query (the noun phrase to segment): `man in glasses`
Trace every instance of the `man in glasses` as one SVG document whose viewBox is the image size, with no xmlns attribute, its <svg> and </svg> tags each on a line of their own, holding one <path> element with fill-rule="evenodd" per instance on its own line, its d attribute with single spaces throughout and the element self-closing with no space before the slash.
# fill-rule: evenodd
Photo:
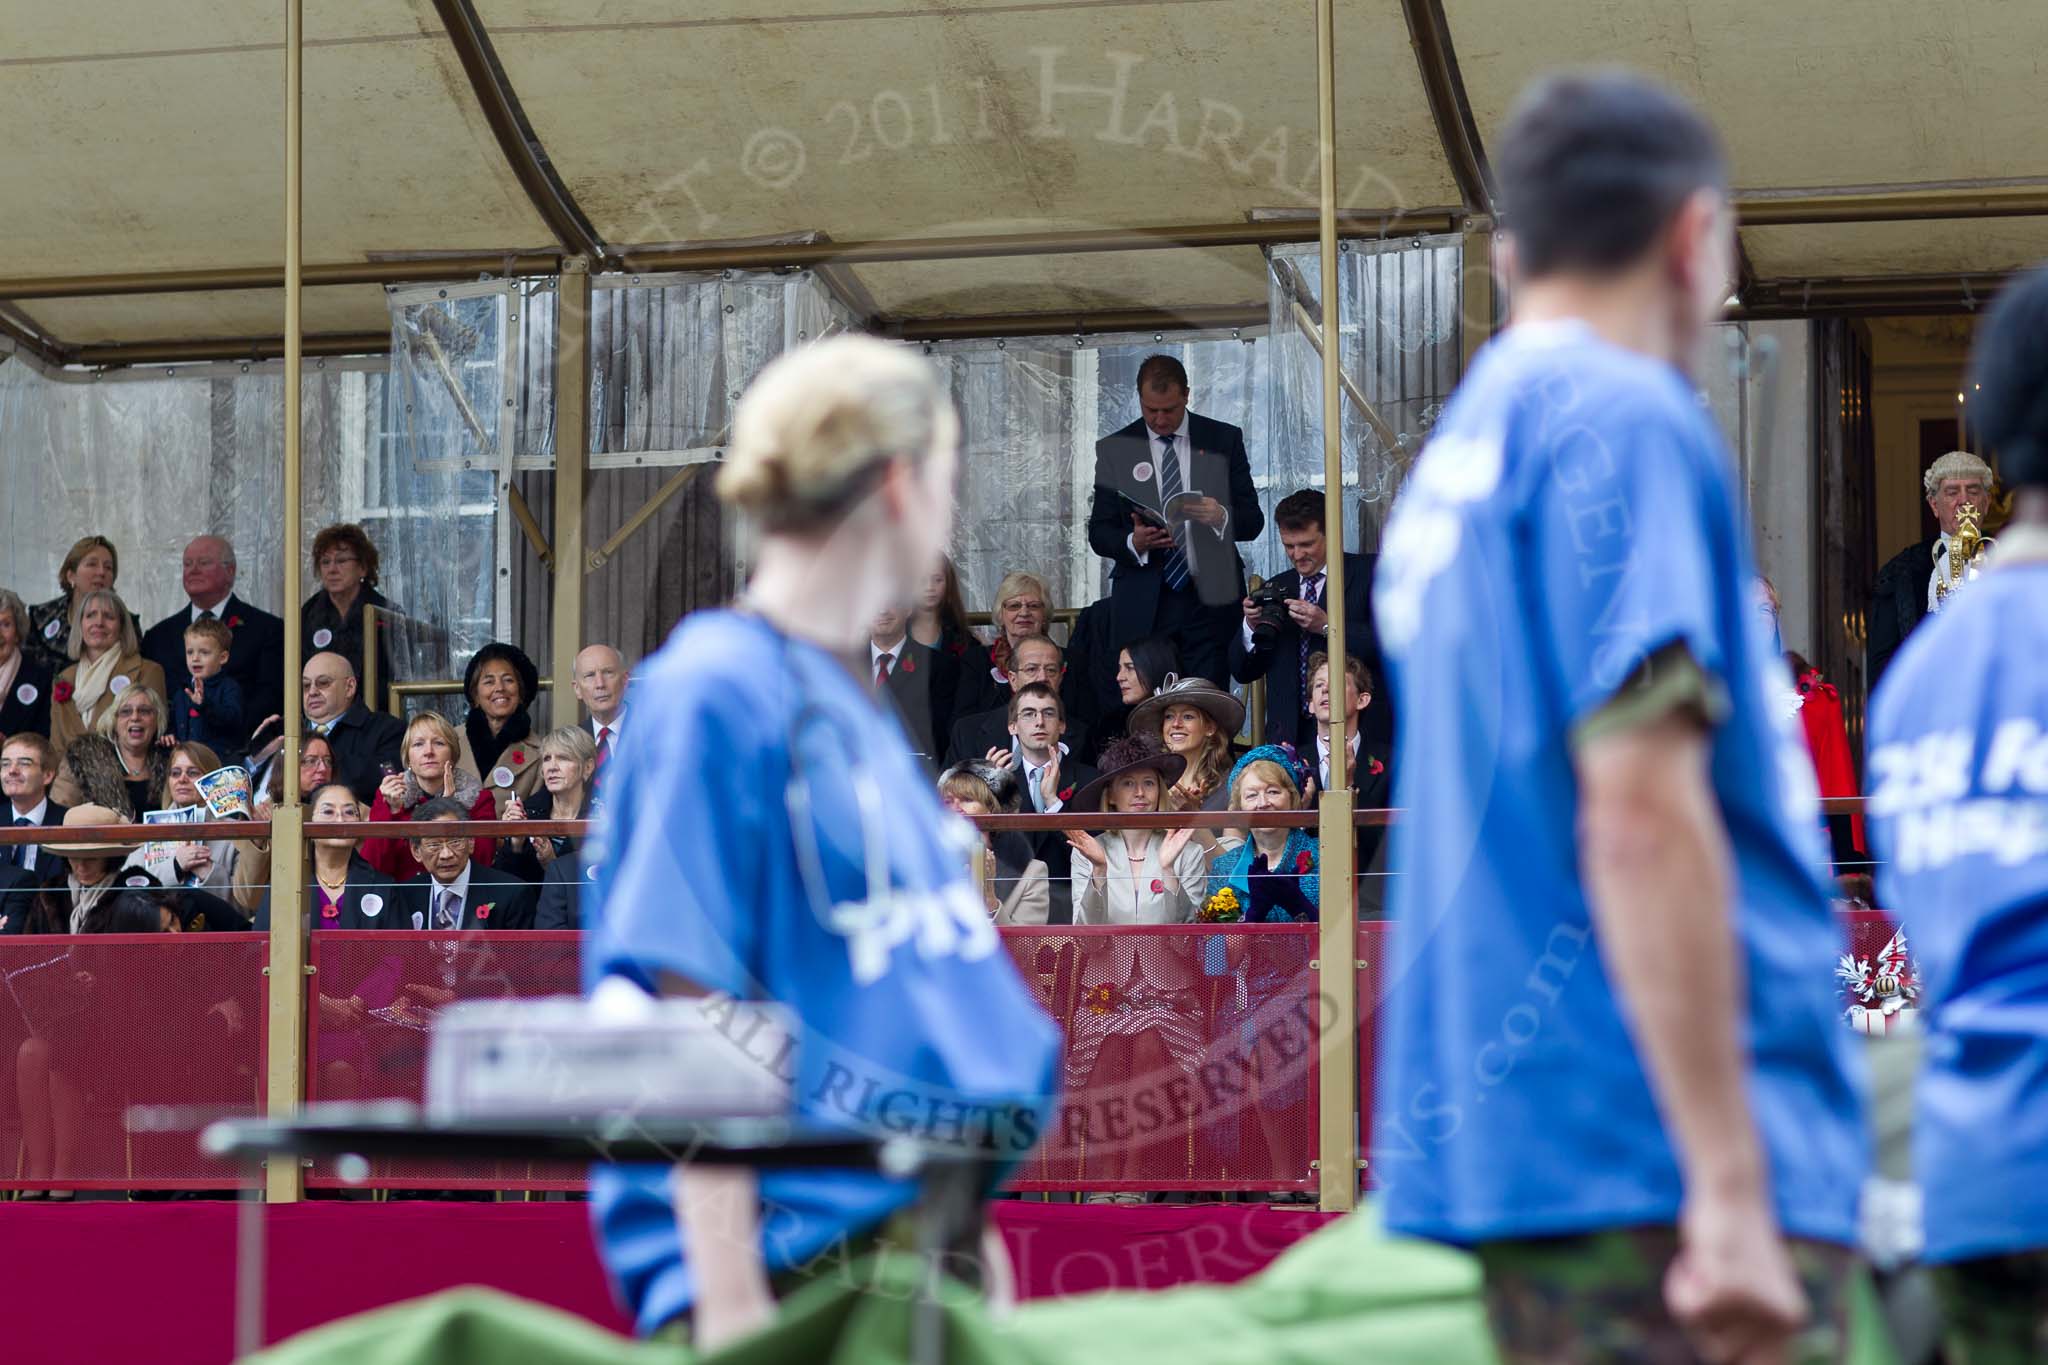
<svg viewBox="0 0 2048 1365">
<path fill-rule="evenodd" d="M 534 886 L 472 859 L 473 838 L 443 836 L 434 829 L 436 824 L 471 819 L 470 811 L 459 801 L 440 796 L 421 803 L 411 822 L 419 831 L 408 842 L 424 872 L 399 888 L 401 915 L 391 927 L 432 931 L 533 929 L 537 892 Z"/>
</svg>

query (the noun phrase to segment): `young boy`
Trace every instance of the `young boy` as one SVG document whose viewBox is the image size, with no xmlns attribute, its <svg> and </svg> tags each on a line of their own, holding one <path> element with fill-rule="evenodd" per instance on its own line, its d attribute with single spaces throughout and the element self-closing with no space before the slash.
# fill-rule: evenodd
<svg viewBox="0 0 2048 1365">
<path fill-rule="evenodd" d="M 181 698 L 174 698 L 171 706 L 174 735 L 178 741 L 206 744 L 226 763 L 238 762 L 247 732 L 243 715 L 243 701 L 239 685 L 222 671 L 230 656 L 232 637 L 229 627 L 218 619 L 207 618 L 193 621 L 184 632 L 184 649 L 191 685 Z"/>
</svg>

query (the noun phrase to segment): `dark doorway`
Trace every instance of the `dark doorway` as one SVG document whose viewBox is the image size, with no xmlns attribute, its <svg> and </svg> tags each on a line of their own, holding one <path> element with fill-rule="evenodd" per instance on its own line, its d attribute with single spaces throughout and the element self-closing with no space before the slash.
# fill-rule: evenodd
<svg viewBox="0 0 2048 1365">
<path fill-rule="evenodd" d="M 1953 418 L 1923 419 L 1919 424 L 1919 469 L 1923 476 L 1935 461 L 1945 454 L 1962 448 L 1958 421 Z M 1938 521 L 1923 499 L 1921 507 L 1922 541 L 1939 535 Z"/>
</svg>

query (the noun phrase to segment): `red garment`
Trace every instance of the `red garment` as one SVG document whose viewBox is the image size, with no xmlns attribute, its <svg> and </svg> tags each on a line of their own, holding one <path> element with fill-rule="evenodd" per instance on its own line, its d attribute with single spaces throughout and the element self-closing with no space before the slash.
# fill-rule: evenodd
<svg viewBox="0 0 2048 1365">
<path fill-rule="evenodd" d="M 1798 676 L 1795 685 L 1802 699 L 1800 717 L 1822 797 L 1856 797 L 1859 793 L 1840 700 L 1836 687 L 1824 681 L 1818 669 L 1809 668 Z M 1851 816 L 1851 836 L 1858 852 L 1868 851 L 1861 815 Z"/>
<path fill-rule="evenodd" d="M 405 837 L 365 839 L 359 850 L 359 856 L 395 881 L 403 882 L 421 874 L 424 870 L 414 857 Z M 485 786 L 470 812 L 470 819 L 480 821 L 498 819 L 493 790 Z M 374 800 L 369 818 L 373 821 L 404 821 L 411 817 L 394 814 L 380 790 Z M 497 841 L 481 837 L 475 843 L 472 856 L 477 865 L 491 865 Z"/>
</svg>

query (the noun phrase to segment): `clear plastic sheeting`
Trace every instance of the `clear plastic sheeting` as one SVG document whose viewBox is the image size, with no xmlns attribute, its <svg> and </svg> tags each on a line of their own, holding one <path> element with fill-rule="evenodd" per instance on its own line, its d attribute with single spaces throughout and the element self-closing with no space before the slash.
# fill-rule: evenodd
<svg viewBox="0 0 2048 1365">
<path fill-rule="evenodd" d="M 1340 241 L 1338 342 L 1340 366 L 1345 377 L 1340 433 L 1345 479 L 1345 546 L 1352 550 L 1375 550 L 1392 503 L 1459 376 L 1461 240 L 1455 236 L 1427 236 L 1395 242 Z M 1322 368 L 1323 294 L 1319 248 L 1309 245 L 1276 249 L 1269 254 L 1270 314 L 1270 476 L 1283 495 L 1298 488 L 1324 488 Z M 1269 574 L 1286 565 L 1272 525 L 1247 556 L 1258 571 Z"/>
<path fill-rule="evenodd" d="M 763 366 L 787 349 L 851 328 L 854 316 L 814 272 L 736 272 L 600 278 L 592 287 L 590 421 L 591 455 L 704 453 L 704 459 L 727 439 L 734 402 Z M 516 347 L 524 362 L 516 451 L 524 468 L 553 467 L 556 294 L 552 281 L 529 284 L 517 319 Z"/>
<path fill-rule="evenodd" d="M 0 582 L 33 603 L 58 595 L 57 571 L 68 548 L 83 535 L 104 533 L 122 553 L 118 590 L 146 626 L 185 605 L 180 568 L 184 545 L 200 533 L 227 536 L 237 553 L 236 594 L 264 610 L 282 613 L 283 372 L 279 365 L 213 365 L 95 375 L 43 373 L 18 356 L 0 364 L 0 450 L 6 453 L 8 495 L 0 509 Z M 354 508 L 368 454 L 378 445 L 385 376 L 367 362 L 309 362 L 303 380 L 304 535 Z M 311 591 L 310 565 L 301 570 Z"/>
<path fill-rule="evenodd" d="M 365 473 L 360 521 L 378 547 L 382 564 L 380 589 L 392 604 L 395 667 L 406 678 L 458 678 L 469 656 L 494 637 L 498 620 L 509 619 L 503 540 L 510 532 L 510 515 L 502 515 L 504 482 L 509 474 L 518 378 L 506 341 L 518 295 L 508 283 L 398 291 L 391 296 L 392 347 L 383 421 L 387 435 Z M 460 712 L 460 698 L 436 699 L 452 715 Z"/>
</svg>

